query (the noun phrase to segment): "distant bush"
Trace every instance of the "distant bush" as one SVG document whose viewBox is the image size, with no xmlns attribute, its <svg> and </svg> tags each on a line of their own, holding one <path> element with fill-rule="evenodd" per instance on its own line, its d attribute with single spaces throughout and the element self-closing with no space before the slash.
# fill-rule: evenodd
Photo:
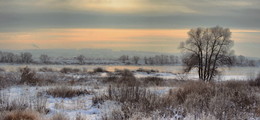
<svg viewBox="0 0 260 120">
<path fill-rule="evenodd" d="M 162 85 L 162 84 L 164 80 L 162 78 L 156 77 L 147 77 L 143 78 L 143 80 L 144 84 L 149 85 L 156 85 L 157 86 Z"/>
<path fill-rule="evenodd" d="M 39 71 L 42 72 L 53 72 L 55 71 L 51 68 L 43 67 L 44 68 L 40 68 Z"/>
<path fill-rule="evenodd" d="M 140 68 L 135 71 L 140 72 L 145 72 L 149 74 L 152 73 L 160 72 L 157 70 L 149 69 L 151 70 L 147 69 Z"/>
<path fill-rule="evenodd" d="M 64 67 L 66 68 L 63 68 L 59 71 L 62 73 L 68 74 L 69 73 L 77 73 L 81 71 L 81 70 L 76 68 L 72 69 L 74 68 L 70 68 Z"/>
<path fill-rule="evenodd" d="M 70 98 L 82 95 L 90 94 L 90 91 L 85 90 L 81 89 L 74 89 L 70 86 L 66 86 L 62 85 L 64 86 L 58 86 L 54 88 L 51 88 L 46 91 L 48 95 L 50 95 L 54 97 Z"/>
<path fill-rule="evenodd" d="M 107 72 L 108 72 L 108 71 L 102 68 L 98 67 L 99 68 L 95 68 L 93 71 L 94 73 Z"/>
</svg>

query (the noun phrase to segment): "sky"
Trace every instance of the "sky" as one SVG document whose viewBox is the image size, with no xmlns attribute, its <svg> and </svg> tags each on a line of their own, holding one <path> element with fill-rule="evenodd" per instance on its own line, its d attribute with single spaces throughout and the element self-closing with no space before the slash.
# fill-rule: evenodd
<svg viewBox="0 0 260 120">
<path fill-rule="evenodd" d="M 260 57 L 259 53 L 260 49 L 260 0 L 0 0 L 0 49 L 9 49 L 13 50 L 30 49 L 79 49 L 88 48 L 101 49 L 124 50 L 175 53 L 180 53 L 178 47 L 181 41 L 185 41 L 188 37 L 187 33 L 191 28 L 204 27 L 213 27 L 218 25 L 231 30 L 232 34 L 232 39 L 235 43 L 233 48 L 236 54 L 254 57 Z"/>
</svg>

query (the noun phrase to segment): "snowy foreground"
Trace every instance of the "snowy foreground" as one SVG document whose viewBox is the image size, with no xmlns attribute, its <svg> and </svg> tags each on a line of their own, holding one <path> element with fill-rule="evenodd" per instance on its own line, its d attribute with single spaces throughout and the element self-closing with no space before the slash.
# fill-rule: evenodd
<svg viewBox="0 0 260 120">
<path fill-rule="evenodd" d="M 112 100 L 106 100 L 96 103 L 93 101 L 97 96 L 108 95 L 109 87 L 113 85 L 117 86 L 118 83 L 106 82 L 112 78 L 120 76 L 121 72 L 108 72 L 104 70 L 90 71 L 86 72 L 82 71 L 70 71 L 60 72 L 62 71 L 43 69 L 45 70 L 35 70 L 33 78 L 45 81 L 52 81 L 48 83 L 41 83 L 34 85 L 30 85 L 30 83 L 22 83 L 16 82 L 22 79 L 22 73 L 13 71 L 4 71 L 0 72 L 1 78 L 13 80 L 14 85 L 6 83 L 7 84 L 0 89 L 0 110 L 9 107 L 10 110 L 14 106 L 23 106 L 29 109 L 41 109 L 43 112 L 40 118 L 48 120 L 52 118 L 54 115 L 59 114 L 66 118 L 69 120 L 100 120 L 109 118 L 109 115 L 114 115 L 114 112 L 123 109 L 122 103 Z M 160 96 L 166 96 L 171 92 L 178 91 L 186 80 L 196 80 L 198 76 L 190 74 L 190 75 L 167 72 L 149 71 L 142 69 L 132 71 L 135 78 L 141 81 L 143 85 L 139 89 L 144 87 L 149 93 Z M 184 119 L 215 119 L 215 117 L 208 114 L 203 115 L 199 117 L 193 114 L 191 115 L 178 108 L 169 108 L 173 115 L 164 115 L 160 112 L 153 111 L 153 114 L 161 117 L 148 117 L 140 113 L 140 115 L 133 115 L 133 119 L 143 119 L 144 116 L 148 119 L 163 119 L 167 120 Z M 68 97 L 57 97 L 47 92 L 58 87 L 61 88 L 69 85 L 72 89 L 84 91 L 88 91 L 87 94 L 83 93 L 76 96 Z M 247 80 L 249 76 L 241 75 L 227 75 L 225 76 L 219 76 L 218 79 L 225 80 Z M 154 78 L 161 80 L 160 82 L 148 83 L 145 82 L 146 78 Z M 247 113 L 246 118 L 255 119 L 259 119 L 255 113 L 249 113 L 249 118 Z"/>
<path fill-rule="evenodd" d="M 47 90 L 48 89 L 52 88 L 52 86 L 44 87 L 32 87 L 23 85 L 21 86 L 16 86 L 6 89 L 2 90 L 1 93 L 3 95 L 8 96 L 7 99 L 10 103 L 8 104 L 12 104 L 14 102 L 20 102 L 16 104 L 20 104 L 21 101 L 24 104 L 34 104 L 37 102 L 42 102 L 42 104 L 45 104 L 47 109 L 49 110 L 47 115 L 44 117 L 49 118 L 57 113 L 60 113 L 64 115 L 72 120 L 78 116 L 80 116 L 85 119 L 88 120 L 100 120 L 102 115 L 109 114 L 109 112 L 112 112 L 112 109 L 118 109 L 119 105 L 115 102 L 111 101 L 105 101 L 102 105 L 94 106 L 93 107 L 92 99 L 94 96 L 94 94 L 102 94 L 106 88 L 105 87 L 97 89 L 96 89 L 91 86 L 73 86 L 76 88 L 85 89 L 93 91 L 94 93 L 90 95 L 85 95 L 69 98 L 57 98 L 50 96 L 47 95 L 41 96 L 39 98 L 38 94 Z M 162 94 L 169 90 L 171 88 L 167 87 L 159 87 L 157 88 L 149 88 L 153 91 Z"/>
</svg>

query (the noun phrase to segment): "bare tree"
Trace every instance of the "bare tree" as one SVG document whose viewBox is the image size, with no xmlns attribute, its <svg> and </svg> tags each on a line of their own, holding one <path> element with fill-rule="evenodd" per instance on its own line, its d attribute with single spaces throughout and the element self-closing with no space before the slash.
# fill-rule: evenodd
<svg viewBox="0 0 260 120">
<path fill-rule="evenodd" d="M 199 80 L 200 79 L 204 81 L 209 81 L 213 79 L 217 74 L 218 72 L 217 70 L 219 66 L 226 65 L 231 65 L 232 63 L 232 59 L 231 59 L 233 51 L 231 51 L 231 47 L 233 46 L 233 42 L 234 41 L 230 40 L 231 34 L 230 30 L 228 28 L 224 28 L 218 26 L 211 28 L 200 28 L 192 29 L 188 32 L 189 38 L 189 39 L 184 42 L 181 43 L 180 47 L 186 54 L 183 59 L 183 62 L 186 67 L 184 71 L 188 72 L 194 68 L 197 68 L 199 76 Z"/>
<path fill-rule="evenodd" d="M 21 58 L 21 62 L 25 63 L 29 63 L 33 61 L 32 58 L 32 54 L 28 52 L 24 52 L 26 53 L 22 53 L 20 54 Z"/>
<path fill-rule="evenodd" d="M 140 57 L 136 56 L 134 56 L 133 59 L 134 63 L 137 64 L 138 64 L 138 62 L 140 59 Z"/>
<path fill-rule="evenodd" d="M 49 63 L 50 59 L 50 57 L 48 55 L 44 54 L 42 54 L 39 58 L 42 63 Z"/>
<path fill-rule="evenodd" d="M 176 64 L 180 61 L 179 60 L 178 56 L 171 55 L 170 58 L 170 63 L 172 64 Z"/>
<path fill-rule="evenodd" d="M 127 59 L 128 61 L 129 57 L 127 55 L 123 55 L 118 59 L 124 63 L 126 62 Z"/>
<path fill-rule="evenodd" d="M 144 63 L 147 64 L 148 64 L 148 58 L 146 57 L 144 57 Z"/>
<path fill-rule="evenodd" d="M 85 60 L 85 56 L 84 55 L 80 55 L 75 58 L 79 61 L 80 64 L 84 64 Z"/>
</svg>

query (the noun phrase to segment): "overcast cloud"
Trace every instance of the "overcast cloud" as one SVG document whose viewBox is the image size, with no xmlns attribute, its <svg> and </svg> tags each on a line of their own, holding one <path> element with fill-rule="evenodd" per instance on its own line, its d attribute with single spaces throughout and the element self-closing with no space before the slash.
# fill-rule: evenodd
<svg viewBox="0 0 260 120">
<path fill-rule="evenodd" d="M 235 50 L 237 54 L 241 54 L 249 56 L 260 57 L 258 53 L 260 44 L 260 0 L 0 0 L 0 45 L 1 49 L 26 49 L 39 48 L 43 49 L 60 48 L 68 47 L 66 48 L 101 48 L 117 50 L 131 50 L 169 52 L 179 52 L 177 48 L 180 41 L 186 40 L 187 36 L 186 32 L 191 28 L 200 27 L 212 27 L 218 25 L 231 29 L 232 34 L 232 38 L 235 42 Z M 61 42 L 67 45 L 60 45 Z"/>
<path fill-rule="evenodd" d="M 42 28 L 121 28 L 175 28 L 173 29 L 182 28 L 188 28 L 200 26 L 214 26 L 218 25 L 240 29 L 260 29 L 260 5 L 258 0 L 25 0 L 0 0 L 0 30 L 12 30 Z"/>
</svg>

